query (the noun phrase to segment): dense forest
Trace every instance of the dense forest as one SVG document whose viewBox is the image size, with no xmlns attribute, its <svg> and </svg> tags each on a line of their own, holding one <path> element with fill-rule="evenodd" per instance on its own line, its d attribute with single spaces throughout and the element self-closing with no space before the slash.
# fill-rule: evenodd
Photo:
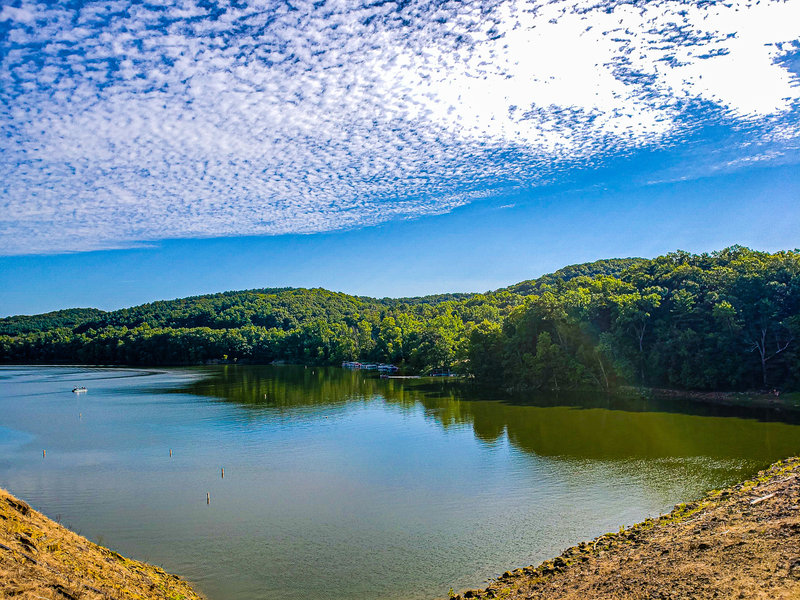
<svg viewBox="0 0 800 600">
<path fill-rule="evenodd" d="M 507 388 L 523 389 L 612 388 L 625 384 L 692 389 L 800 389 L 800 250 L 767 253 L 736 246 L 712 253 L 696 254 L 679 251 L 652 259 L 615 259 L 571 266 L 542 277 L 484 294 L 449 294 L 417 298 L 379 299 L 352 296 L 320 289 L 259 289 L 156 302 L 111 312 L 89 309 L 62 310 L 48 314 L 0 319 L 0 361 L 140 365 L 182 365 L 217 361 L 263 363 L 279 361 L 309 364 L 337 364 L 347 360 L 394 363 L 408 372 L 454 371 Z"/>
</svg>

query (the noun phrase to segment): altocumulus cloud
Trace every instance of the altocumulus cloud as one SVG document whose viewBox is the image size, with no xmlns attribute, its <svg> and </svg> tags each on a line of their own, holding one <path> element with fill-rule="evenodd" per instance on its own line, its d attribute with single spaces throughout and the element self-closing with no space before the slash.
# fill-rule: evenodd
<svg viewBox="0 0 800 600">
<path fill-rule="evenodd" d="M 250 1 L 238 3 L 104 0 L 68 3 L 5 3 L 0 13 L 0 167 L 0 254 L 65 252 L 130 246 L 141 241 L 180 237 L 319 232 L 448 211 L 482 197 L 546 183 L 576 167 L 585 168 L 648 148 L 675 146 L 706 126 L 724 127 L 729 135 L 701 154 L 714 157 L 708 168 L 735 168 L 796 156 L 800 137 L 800 29 L 800 1 L 745 2 L 677 1 L 378 0 Z"/>
</svg>

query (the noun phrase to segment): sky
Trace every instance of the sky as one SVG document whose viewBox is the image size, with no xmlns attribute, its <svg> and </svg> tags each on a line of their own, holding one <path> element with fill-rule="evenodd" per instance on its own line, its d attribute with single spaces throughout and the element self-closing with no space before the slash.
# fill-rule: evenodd
<svg viewBox="0 0 800 600">
<path fill-rule="evenodd" d="M 619 256 L 654 256 L 678 249 L 704 253 L 737 243 L 771 251 L 800 246 L 800 1 L 556 0 L 363 1 L 353 0 L 134 3 L 126 0 L 57 2 L 0 1 L 0 317 L 82 305 L 111 309 L 154 300 L 234 289 L 287 286 L 323 287 L 355 294 L 389 296 L 496 289 L 573 263 Z"/>
</svg>

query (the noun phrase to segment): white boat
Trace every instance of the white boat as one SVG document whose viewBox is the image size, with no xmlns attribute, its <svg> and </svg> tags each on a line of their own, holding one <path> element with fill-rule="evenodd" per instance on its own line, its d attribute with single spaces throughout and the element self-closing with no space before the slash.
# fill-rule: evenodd
<svg viewBox="0 0 800 600">
<path fill-rule="evenodd" d="M 75 393 L 84 393 L 88 391 L 86 387 L 82 386 L 80 386 L 72 389 L 72 392 Z"/>
</svg>

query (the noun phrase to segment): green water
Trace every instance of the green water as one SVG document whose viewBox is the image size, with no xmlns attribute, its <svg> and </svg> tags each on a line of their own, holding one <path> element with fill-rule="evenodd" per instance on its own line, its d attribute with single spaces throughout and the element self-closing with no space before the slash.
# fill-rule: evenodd
<svg viewBox="0 0 800 600">
<path fill-rule="evenodd" d="M 189 579 L 211 600 L 305 599 L 410 600 L 444 596 L 449 588 L 473 587 L 509 568 L 539 562 L 578 542 L 670 509 L 672 505 L 746 477 L 779 458 L 800 452 L 800 426 L 756 413 L 590 395 L 545 395 L 508 398 L 426 380 L 383 380 L 358 372 L 319 368 L 223 366 L 198 369 L 137 370 L 54 367 L 0 367 L 0 484 L 67 526 L 122 553 L 160 565 Z M 88 394 L 71 394 L 74 385 L 86 385 Z"/>
</svg>

